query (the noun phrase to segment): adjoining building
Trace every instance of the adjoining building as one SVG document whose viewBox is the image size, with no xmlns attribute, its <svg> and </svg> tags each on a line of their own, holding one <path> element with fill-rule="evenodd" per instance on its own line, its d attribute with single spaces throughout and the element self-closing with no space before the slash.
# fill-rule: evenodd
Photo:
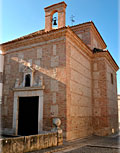
<svg viewBox="0 0 120 153">
<path fill-rule="evenodd" d="M 120 95 L 118 95 L 118 114 L 119 126 L 119 130 L 120 128 Z"/>
<path fill-rule="evenodd" d="M 2 124 L 2 134 L 21 135 L 28 135 L 40 133 L 45 130 L 51 130 L 52 126 L 52 119 L 57 117 L 61 119 L 62 125 L 61 127 L 64 132 L 64 137 L 68 140 L 86 137 L 94 134 L 104 136 L 118 131 L 118 116 L 117 93 L 117 88 L 116 73 L 118 69 L 118 66 L 112 57 L 110 53 L 106 48 L 107 47 L 103 39 L 92 21 L 69 27 L 70 26 L 65 27 L 66 5 L 64 1 L 45 8 L 45 29 L 33 33 L 5 43 L 0 45 L 4 59 L 4 66 L 2 72 L 0 72 L 0 79 L 2 92 L 2 97 L 1 106 L 2 110 L 1 114 Z M 58 12 L 58 29 L 52 29 L 52 19 L 55 12 Z"/>
</svg>

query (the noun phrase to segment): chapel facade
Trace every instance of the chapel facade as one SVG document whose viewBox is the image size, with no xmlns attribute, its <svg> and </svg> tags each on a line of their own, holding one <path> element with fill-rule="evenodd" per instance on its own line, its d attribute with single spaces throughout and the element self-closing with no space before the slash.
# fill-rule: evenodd
<svg viewBox="0 0 120 153">
<path fill-rule="evenodd" d="M 64 1 L 45 8 L 45 29 L 33 33 L 8 42 L 1 44 L 0 48 L 2 52 L 0 56 L 1 65 L 0 74 L 0 95 L 1 99 L 0 103 L 1 107 L 1 121 L 2 125 L 1 130 L 2 134 L 19 135 L 28 135 L 41 133 L 42 131 L 51 130 L 52 128 L 52 122 L 53 118 L 60 118 L 61 122 L 61 127 L 63 130 L 64 137 L 68 140 L 87 137 L 93 134 L 103 136 L 118 132 L 118 115 L 117 92 L 117 86 L 116 73 L 118 69 L 118 66 L 112 57 L 110 53 L 106 48 L 107 47 L 103 39 L 92 21 L 73 26 L 65 26 L 66 5 Z M 52 19 L 55 12 L 58 12 L 58 29 L 52 29 Z"/>
</svg>

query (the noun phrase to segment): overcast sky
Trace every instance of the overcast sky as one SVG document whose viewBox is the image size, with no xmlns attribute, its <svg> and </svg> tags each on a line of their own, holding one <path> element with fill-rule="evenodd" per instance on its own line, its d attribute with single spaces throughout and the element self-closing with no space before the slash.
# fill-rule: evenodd
<svg viewBox="0 0 120 153">
<path fill-rule="evenodd" d="M 120 36 L 120 29 L 118 32 L 118 27 L 120 27 L 120 22 L 118 14 L 120 14 L 119 8 L 120 4 L 118 6 L 118 1 L 120 2 L 120 0 L 66 0 L 65 1 L 67 5 L 66 12 L 66 25 L 71 25 L 71 17 L 73 14 L 75 20 L 74 25 L 90 21 L 92 20 L 95 24 L 97 28 L 107 45 L 107 48 L 119 66 L 120 66 L 120 39 L 118 39 L 118 36 Z M 58 0 L 1 0 L 0 11 L 1 9 L 1 13 L 0 20 L 1 18 L 0 27 L 0 43 L 1 43 L 12 40 L 21 36 L 34 32 L 38 30 L 44 29 L 45 25 L 45 17 L 44 8 L 48 6 L 62 1 Z M 120 95 L 120 69 L 117 74 L 118 84 L 118 91 Z"/>
</svg>

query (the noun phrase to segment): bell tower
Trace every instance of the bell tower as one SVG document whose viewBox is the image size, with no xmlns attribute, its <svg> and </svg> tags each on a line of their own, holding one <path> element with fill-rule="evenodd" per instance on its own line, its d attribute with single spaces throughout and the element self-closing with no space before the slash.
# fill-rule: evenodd
<svg viewBox="0 0 120 153">
<path fill-rule="evenodd" d="M 65 2 L 59 2 L 61 3 L 54 4 L 45 8 L 44 7 L 45 13 L 45 32 L 52 30 L 52 21 L 54 13 L 58 12 L 58 28 L 66 27 L 65 26 L 65 22 L 66 10 L 66 6 L 67 6 Z"/>
</svg>

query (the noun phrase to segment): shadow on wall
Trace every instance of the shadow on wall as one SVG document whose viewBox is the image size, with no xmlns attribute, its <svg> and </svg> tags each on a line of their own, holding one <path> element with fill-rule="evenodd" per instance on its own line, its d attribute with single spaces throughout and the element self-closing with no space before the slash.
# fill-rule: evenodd
<svg viewBox="0 0 120 153">
<path fill-rule="evenodd" d="M 52 124 L 52 119 L 56 117 L 60 118 L 62 123 L 61 128 L 64 130 L 66 130 L 66 82 L 65 60 L 66 62 L 65 57 L 57 56 L 56 55 L 51 57 L 49 54 L 49 50 L 46 50 L 47 58 L 45 57 L 41 59 L 37 59 L 32 61 L 32 64 L 28 57 L 28 59 L 23 59 L 15 56 L 11 56 L 11 65 L 10 65 L 12 68 L 10 72 L 9 76 L 12 80 L 10 85 L 9 88 L 13 89 L 16 79 L 19 78 L 21 84 L 23 81 L 24 70 L 25 70 L 27 66 L 32 72 L 32 68 L 34 70 L 33 83 L 32 87 L 34 87 L 38 81 L 41 75 L 43 77 L 45 88 L 43 92 L 43 130 L 51 130 Z M 12 125 L 13 119 L 12 120 L 13 108 L 13 98 L 13 94 L 14 94 L 13 90 L 11 90 L 7 99 L 7 102 L 4 102 L 2 106 L 3 107 L 2 112 L 4 120 L 2 120 L 2 125 L 3 129 L 5 128 L 12 129 Z M 7 106 L 8 107 L 8 111 L 5 115 L 4 110 Z M 20 71 L 18 73 L 18 66 Z M 29 54 L 31 54 L 30 51 Z M 14 65 L 19 65 L 17 66 Z M 5 79 L 4 82 L 6 81 Z"/>
</svg>

